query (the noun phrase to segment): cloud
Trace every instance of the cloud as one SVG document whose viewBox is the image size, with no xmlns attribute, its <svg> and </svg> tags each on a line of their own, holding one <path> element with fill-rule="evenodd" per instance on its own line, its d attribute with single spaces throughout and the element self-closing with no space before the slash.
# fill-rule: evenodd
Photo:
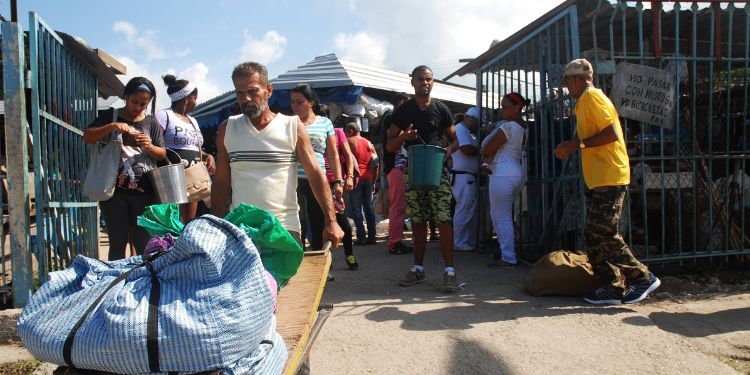
<svg viewBox="0 0 750 375">
<path fill-rule="evenodd" d="M 240 50 L 239 61 L 255 61 L 266 65 L 281 58 L 283 56 L 287 42 L 287 38 L 274 30 L 268 31 L 262 38 L 257 39 L 250 34 L 245 30 L 245 41 Z"/>
<path fill-rule="evenodd" d="M 370 65 L 381 67 L 385 66 L 387 44 L 385 39 L 379 36 L 373 35 L 366 32 L 361 32 L 354 34 L 350 34 L 340 33 L 334 36 L 334 44 L 341 57 Z"/>
<path fill-rule="evenodd" d="M 124 21 L 116 21 L 113 26 L 113 31 L 124 35 L 127 41 L 131 46 L 139 48 L 145 52 L 147 61 L 160 60 L 167 57 L 167 53 L 162 48 L 158 46 L 156 32 L 152 30 L 139 30 L 131 23 Z"/>
<path fill-rule="evenodd" d="M 211 99 L 221 94 L 226 90 L 222 90 L 219 84 L 209 78 L 209 69 L 207 65 L 201 62 L 198 62 L 177 74 L 177 78 L 186 79 L 195 84 L 199 91 L 198 103 Z"/>
<path fill-rule="evenodd" d="M 443 78 L 464 65 L 457 61 L 462 58 L 473 58 L 486 51 L 493 39 L 505 39 L 560 3 L 560 0 L 515 1 L 507 0 L 469 0 L 462 2 L 460 7 L 455 7 L 455 0 L 433 0 L 428 7 L 421 2 L 407 2 L 400 0 L 383 0 L 379 1 L 359 0 L 349 0 L 351 9 L 355 7 L 357 16 L 363 20 L 364 27 L 362 33 L 379 36 L 388 48 L 384 63 L 392 69 L 408 73 L 416 65 L 425 64 L 432 67 L 437 78 Z"/>
<path fill-rule="evenodd" d="M 214 98 L 224 92 L 218 83 L 209 77 L 209 68 L 204 62 L 198 62 L 178 72 L 173 68 L 166 69 L 162 72 L 154 72 L 148 64 L 138 64 L 131 57 L 125 56 L 118 56 L 116 59 L 127 66 L 127 75 L 118 77 L 125 84 L 134 77 L 140 76 L 145 77 L 152 81 L 157 91 L 157 99 L 156 108 L 157 110 L 169 107 L 171 102 L 168 96 L 166 87 L 163 82 L 162 77 L 165 74 L 174 74 L 180 79 L 186 79 L 195 84 L 199 91 L 198 103 Z M 119 107 L 125 104 L 121 101 L 114 104 Z"/>
</svg>

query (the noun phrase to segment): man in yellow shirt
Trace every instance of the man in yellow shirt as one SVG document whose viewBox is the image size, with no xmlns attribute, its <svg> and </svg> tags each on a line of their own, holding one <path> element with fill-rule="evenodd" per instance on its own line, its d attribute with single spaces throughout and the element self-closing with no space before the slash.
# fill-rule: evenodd
<svg viewBox="0 0 750 375">
<path fill-rule="evenodd" d="M 585 301 L 594 304 L 638 303 L 660 285 L 660 281 L 640 262 L 635 258 L 619 232 L 619 227 L 626 188 L 630 181 L 629 161 L 618 113 L 609 98 L 599 89 L 593 86 L 593 68 L 586 59 L 576 59 L 566 65 L 563 75 L 563 83 L 568 89 L 571 97 L 578 99 L 575 109 L 578 139 L 561 142 L 556 149 L 556 156 L 562 160 L 577 150 L 581 149 L 582 170 L 587 189 L 587 222 L 584 230 L 588 254 L 595 274 L 606 286 L 584 296 Z"/>
</svg>

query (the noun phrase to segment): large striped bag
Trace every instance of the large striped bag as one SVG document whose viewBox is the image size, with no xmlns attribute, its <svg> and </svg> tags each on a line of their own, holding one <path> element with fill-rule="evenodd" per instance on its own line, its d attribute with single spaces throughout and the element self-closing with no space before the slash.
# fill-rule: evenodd
<svg viewBox="0 0 750 375">
<path fill-rule="evenodd" d="M 224 220 L 206 215 L 189 223 L 171 250 L 149 261 L 139 256 L 109 263 L 81 256 L 76 257 L 69 269 L 49 274 L 49 280 L 31 298 L 19 318 L 18 331 L 26 347 L 37 359 L 77 368 L 127 374 L 164 373 L 192 373 L 217 369 L 225 374 L 274 374 L 282 372 L 287 354 L 285 344 L 276 330 L 272 293 L 264 275 L 258 251 L 243 230 Z"/>
</svg>

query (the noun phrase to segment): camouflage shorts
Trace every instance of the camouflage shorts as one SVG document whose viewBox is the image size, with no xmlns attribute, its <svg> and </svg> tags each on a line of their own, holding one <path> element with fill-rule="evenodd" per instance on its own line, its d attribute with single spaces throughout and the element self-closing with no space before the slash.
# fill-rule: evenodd
<svg viewBox="0 0 750 375">
<path fill-rule="evenodd" d="M 451 208 L 452 193 L 447 169 L 443 169 L 441 177 L 440 187 L 436 190 L 412 190 L 408 188 L 408 175 L 404 173 L 404 182 L 407 187 L 406 193 L 407 209 L 407 214 L 411 219 L 412 223 L 423 224 L 432 219 L 437 224 L 441 224 L 452 223 Z"/>
</svg>

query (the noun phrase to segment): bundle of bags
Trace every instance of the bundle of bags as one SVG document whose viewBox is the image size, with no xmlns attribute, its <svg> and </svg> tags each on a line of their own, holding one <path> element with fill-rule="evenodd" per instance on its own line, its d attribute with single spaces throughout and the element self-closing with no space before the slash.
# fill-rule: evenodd
<svg viewBox="0 0 750 375">
<path fill-rule="evenodd" d="M 31 297 L 18 320 L 18 332 L 29 351 L 40 360 L 71 367 L 124 374 L 168 373 L 194 373 L 204 371 L 220 371 L 226 374 L 281 373 L 288 355 L 285 344 L 276 330 L 272 289 L 266 280 L 259 252 L 244 230 L 223 219 L 205 215 L 187 225 L 170 250 L 144 258 L 140 256 L 107 263 L 78 255 L 67 270 L 50 273 L 49 280 Z"/>
</svg>

